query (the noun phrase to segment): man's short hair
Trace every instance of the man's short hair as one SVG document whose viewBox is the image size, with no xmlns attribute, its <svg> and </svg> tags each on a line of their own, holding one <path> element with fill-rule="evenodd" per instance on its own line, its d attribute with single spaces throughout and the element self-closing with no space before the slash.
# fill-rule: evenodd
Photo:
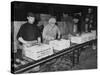
<svg viewBox="0 0 100 75">
<path fill-rule="evenodd" d="M 30 11 L 27 15 L 27 17 L 36 17 L 34 16 L 36 15 L 31 12 Z"/>
</svg>

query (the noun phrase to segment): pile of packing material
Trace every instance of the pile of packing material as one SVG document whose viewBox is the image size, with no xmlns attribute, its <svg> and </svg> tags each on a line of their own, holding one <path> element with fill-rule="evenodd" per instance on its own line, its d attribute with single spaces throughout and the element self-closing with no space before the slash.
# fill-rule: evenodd
<svg viewBox="0 0 100 75">
<path fill-rule="evenodd" d="M 53 48 L 51 46 L 44 44 L 40 44 L 42 45 L 37 45 L 30 47 L 24 47 L 25 56 L 30 58 L 34 60 L 38 60 L 42 58 L 46 57 L 53 54 Z"/>
<path fill-rule="evenodd" d="M 54 40 L 49 42 L 49 45 L 53 47 L 54 50 L 58 50 L 59 51 L 70 47 L 70 40 L 60 39 L 62 40 Z"/>
<path fill-rule="evenodd" d="M 85 33 L 80 36 L 72 36 L 71 38 L 71 42 L 74 43 L 80 44 L 91 40 L 96 39 L 96 32 L 91 32 L 89 33 Z"/>
</svg>

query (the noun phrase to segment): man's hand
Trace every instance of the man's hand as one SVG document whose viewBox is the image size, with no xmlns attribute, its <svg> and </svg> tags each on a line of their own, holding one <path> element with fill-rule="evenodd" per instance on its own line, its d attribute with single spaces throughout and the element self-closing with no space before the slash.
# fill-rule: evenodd
<svg viewBox="0 0 100 75">
<path fill-rule="evenodd" d="M 22 44 L 26 47 L 31 47 L 33 45 L 29 43 L 26 44 Z"/>
</svg>

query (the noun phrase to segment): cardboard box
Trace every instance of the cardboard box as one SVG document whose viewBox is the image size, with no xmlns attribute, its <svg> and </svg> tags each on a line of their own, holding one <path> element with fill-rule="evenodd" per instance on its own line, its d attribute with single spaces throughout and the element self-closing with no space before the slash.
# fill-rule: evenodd
<svg viewBox="0 0 100 75">
<path fill-rule="evenodd" d="M 42 45 L 37 45 L 30 47 L 26 48 L 28 47 L 24 47 L 25 55 L 25 56 L 35 60 L 39 60 L 40 59 L 48 56 L 53 54 L 53 48 L 51 46 L 44 44 L 40 44 Z"/>
<path fill-rule="evenodd" d="M 95 39 L 96 39 L 96 33 L 94 32 L 90 32 L 92 33 L 86 33 L 82 35 L 82 37 L 86 37 L 87 38 L 87 42 L 88 41 Z"/>
<path fill-rule="evenodd" d="M 80 36 L 75 36 L 71 37 L 71 42 L 74 43 L 80 44 L 85 42 L 83 38 Z"/>
<path fill-rule="evenodd" d="M 70 47 L 70 40 L 60 39 L 62 40 L 57 40 L 51 41 L 50 40 L 49 45 L 53 47 L 54 50 L 58 50 L 59 51 Z"/>
<path fill-rule="evenodd" d="M 80 44 L 91 40 L 96 39 L 96 33 L 94 32 L 90 32 L 92 33 L 85 33 L 80 36 L 72 36 L 71 38 L 71 42 L 74 43 Z"/>
</svg>

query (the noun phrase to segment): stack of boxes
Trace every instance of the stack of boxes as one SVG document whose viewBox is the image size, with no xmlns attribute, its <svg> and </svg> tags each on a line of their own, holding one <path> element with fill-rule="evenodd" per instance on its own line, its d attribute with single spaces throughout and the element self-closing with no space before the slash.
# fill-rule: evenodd
<svg viewBox="0 0 100 75">
<path fill-rule="evenodd" d="M 62 40 L 58 40 L 50 41 L 49 45 L 50 43 L 50 46 L 52 46 L 54 50 L 62 51 L 61 50 L 71 47 L 70 46 L 70 40 L 60 39 Z"/>
<path fill-rule="evenodd" d="M 53 48 L 51 46 L 44 44 L 40 44 L 42 45 L 37 45 L 30 47 L 24 47 L 25 56 L 30 58 L 34 60 L 38 60 L 42 58 L 46 57 L 53 54 Z"/>
<path fill-rule="evenodd" d="M 66 40 L 63 39 L 59 40 L 54 40 L 49 42 L 49 45 L 45 44 L 37 45 L 29 47 L 24 47 L 25 56 L 30 58 L 34 60 L 38 60 L 53 54 L 54 51 L 53 50 L 61 51 L 62 50 L 66 48 L 69 48 L 70 46 L 70 40 Z"/>
</svg>

